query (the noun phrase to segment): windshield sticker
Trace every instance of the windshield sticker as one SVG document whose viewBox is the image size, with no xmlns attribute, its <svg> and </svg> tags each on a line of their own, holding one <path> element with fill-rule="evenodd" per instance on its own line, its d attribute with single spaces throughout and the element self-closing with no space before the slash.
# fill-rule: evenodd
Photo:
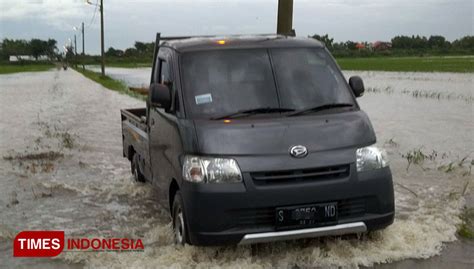
<svg viewBox="0 0 474 269">
<path fill-rule="evenodd" d="M 208 94 L 198 95 L 195 96 L 195 101 L 197 105 L 205 104 L 213 102 L 212 101 L 212 96 L 209 92 Z"/>
</svg>

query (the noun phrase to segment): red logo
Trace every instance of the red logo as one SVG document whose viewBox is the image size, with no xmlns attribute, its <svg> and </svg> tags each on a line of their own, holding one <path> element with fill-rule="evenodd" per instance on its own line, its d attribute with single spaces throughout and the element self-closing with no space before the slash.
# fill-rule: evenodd
<svg viewBox="0 0 474 269">
<path fill-rule="evenodd" d="M 62 251 L 64 247 L 64 231 L 21 231 L 15 238 L 13 244 L 13 257 L 53 257 L 59 255 Z"/>
<path fill-rule="evenodd" d="M 68 238 L 66 241 L 64 231 L 21 231 L 15 238 L 13 244 L 13 257 L 53 257 L 58 255 L 63 251 L 94 251 L 101 252 L 105 251 L 124 252 L 144 252 L 144 246 L 141 239 L 121 238 Z"/>
</svg>

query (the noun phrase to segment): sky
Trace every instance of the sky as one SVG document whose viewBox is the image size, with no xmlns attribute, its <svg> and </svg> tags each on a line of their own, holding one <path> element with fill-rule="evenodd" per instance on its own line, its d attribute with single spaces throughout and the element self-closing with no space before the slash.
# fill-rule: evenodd
<svg viewBox="0 0 474 269">
<path fill-rule="evenodd" d="M 442 35 L 451 41 L 467 35 L 474 35 L 474 0 L 294 0 L 294 9 L 293 26 L 298 36 L 327 33 L 337 41 L 388 41 L 396 35 Z M 105 46 L 123 49 L 133 46 L 135 41 L 152 42 L 157 31 L 167 35 L 194 35 L 272 33 L 276 31 L 277 0 L 193 0 L 104 0 Z M 82 50 L 80 32 L 74 32 L 73 27 L 80 27 L 82 21 L 85 25 L 85 48 L 87 54 L 98 54 L 100 50 L 100 15 L 95 6 L 85 4 L 85 0 L 0 0 L 0 39 L 6 38 L 23 39 L 39 38 L 43 39 L 52 38 L 57 39 L 59 48 L 77 35 L 78 51 Z M 89 0 L 94 3 L 101 0 Z"/>
</svg>

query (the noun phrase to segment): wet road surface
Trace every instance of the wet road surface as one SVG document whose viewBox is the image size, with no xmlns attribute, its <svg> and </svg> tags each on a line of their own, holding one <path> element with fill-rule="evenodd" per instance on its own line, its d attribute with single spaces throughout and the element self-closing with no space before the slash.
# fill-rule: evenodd
<svg viewBox="0 0 474 269">
<path fill-rule="evenodd" d="M 414 266 L 464 268 L 472 268 L 474 248 L 472 241 L 457 241 L 456 230 L 460 222 L 459 215 L 463 206 L 474 206 L 472 196 L 473 122 L 472 75 L 462 74 L 358 72 L 366 82 L 367 94 L 359 100 L 362 109 L 366 111 L 371 119 L 377 134 L 378 144 L 387 148 L 395 183 L 397 216 L 394 224 L 387 229 L 364 237 L 327 238 L 265 244 L 254 246 L 199 248 L 188 246 L 181 248 L 173 245 L 170 230 L 170 220 L 166 212 L 157 205 L 155 193 L 150 186 L 132 183 L 128 161 L 122 157 L 120 109 L 145 106 L 142 101 L 105 89 L 72 70 L 55 71 L 0 75 L 0 200 L 0 264 L 11 266 L 64 267 L 166 267 L 175 266 L 207 268 L 211 266 L 257 268 L 280 267 L 354 267 L 390 263 L 380 267 L 405 268 Z M 66 252 L 52 260 L 12 258 L 11 241 L 20 230 L 65 230 L 66 237 L 120 237 L 143 238 L 145 245 L 145 253 L 88 253 Z M 422 153 L 423 160 L 408 162 L 407 157 Z M 146 78 L 147 69 L 142 69 L 140 76 Z"/>
</svg>

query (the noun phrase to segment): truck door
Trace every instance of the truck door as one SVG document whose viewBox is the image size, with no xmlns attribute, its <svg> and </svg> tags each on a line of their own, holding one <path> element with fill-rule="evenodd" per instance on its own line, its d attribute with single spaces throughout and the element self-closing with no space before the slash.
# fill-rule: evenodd
<svg viewBox="0 0 474 269">
<path fill-rule="evenodd" d="M 163 205 L 167 205 L 169 187 L 172 179 L 176 177 L 180 172 L 179 155 L 182 151 L 182 146 L 178 128 L 178 120 L 176 116 L 176 112 L 173 107 L 169 112 L 157 107 L 149 109 L 149 121 L 150 127 L 149 136 L 149 140 L 151 167 L 153 179 L 152 181 L 159 191 L 159 198 Z M 155 74 L 152 74 L 153 80 L 159 83 L 165 84 L 170 88 L 172 99 L 174 104 L 176 93 L 176 87 L 175 78 L 172 66 L 172 54 L 170 50 L 166 48 L 160 48 L 155 68 Z"/>
</svg>

